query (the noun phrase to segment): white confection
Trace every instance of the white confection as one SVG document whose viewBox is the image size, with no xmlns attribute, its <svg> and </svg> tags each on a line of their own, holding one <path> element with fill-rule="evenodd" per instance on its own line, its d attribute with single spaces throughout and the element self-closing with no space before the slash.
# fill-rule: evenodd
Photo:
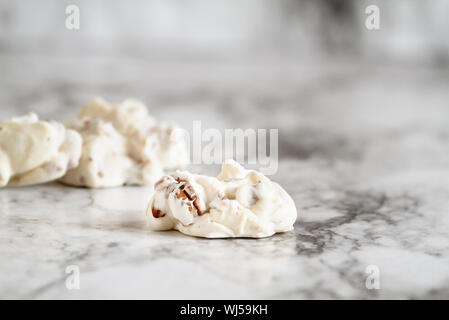
<svg viewBox="0 0 449 320">
<path fill-rule="evenodd" d="M 35 113 L 31 113 L 28 115 L 11 119 L 0 123 L 0 187 L 7 185 L 28 185 L 42 183 L 58 179 L 64 175 L 68 170 L 77 166 L 81 153 L 82 140 L 80 135 L 76 132 L 72 130 L 68 130 L 60 123 L 53 121 L 40 121 Z"/>
<path fill-rule="evenodd" d="M 149 204 L 146 212 L 150 227 L 154 230 L 166 230 L 175 229 L 188 235 L 211 238 L 244 237 L 252 237 L 257 238 L 270 236 L 278 232 L 283 232 L 292 230 L 297 217 L 297 212 L 294 202 L 284 189 L 259 172 L 245 169 L 233 160 L 227 160 L 223 163 L 221 173 L 216 178 L 180 172 L 165 176 L 156 184 L 154 194 Z"/>
<path fill-rule="evenodd" d="M 120 186 L 126 184 L 134 184 L 138 185 L 153 184 L 162 176 L 164 169 L 184 167 L 188 162 L 188 155 L 185 142 L 179 130 L 172 124 L 166 123 L 156 124 L 154 119 L 149 115 L 146 106 L 135 100 L 127 100 L 116 106 L 110 104 L 97 97 L 79 111 L 79 120 L 67 123 L 66 126 L 79 132 L 83 138 L 83 151 L 79 166 L 66 174 L 60 181 L 66 184 L 96 188 Z"/>
</svg>

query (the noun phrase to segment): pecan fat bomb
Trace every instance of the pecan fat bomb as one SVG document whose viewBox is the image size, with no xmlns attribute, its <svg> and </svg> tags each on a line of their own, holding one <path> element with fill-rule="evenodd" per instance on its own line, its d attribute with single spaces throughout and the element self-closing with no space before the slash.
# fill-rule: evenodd
<svg viewBox="0 0 449 320">
<path fill-rule="evenodd" d="M 81 154 L 82 138 L 78 133 L 72 130 L 66 130 L 63 124 L 55 121 L 39 121 L 38 116 L 31 112 L 29 115 L 14 118 L 0 123 L 0 187 L 11 185 L 17 186 L 44 183 L 61 178 L 68 170 L 77 166 Z"/>
<path fill-rule="evenodd" d="M 79 120 L 66 123 L 66 126 L 79 132 L 83 138 L 82 156 L 78 167 L 69 171 L 60 181 L 66 184 L 94 188 L 115 187 L 125 185 L 151 185 L 163 175 L 165 169 L 181 168 L 188 164 L 188 154 L 184 138 L 176 126 L 170 123 L 157 123 L 148 113 L 146 106 L 139 101 L 129 99 L 118 105 L 111 105 L 101 98 L 96 98 L 79 110 Z"/>
<path fill-rule="evenodd" d="M 233 160 L 227 160 L 223 163 L 221 172 L 216 178 L 188 173 L 179 171 L 173 174 L 165 176 L 156 183 L 154 194 L 149 203 L 146 213 L 150 228 L 154 230 L 166 230 L 175 229 L 187 235 L 210 238 L 247 237 L 258 238 L 270 236 L 278 232 L 284 232 L 292 230 L 297 217 L 297 212 L 294 202 L 284 189 L 259 172 L 245 169 Z"/>
</svg>

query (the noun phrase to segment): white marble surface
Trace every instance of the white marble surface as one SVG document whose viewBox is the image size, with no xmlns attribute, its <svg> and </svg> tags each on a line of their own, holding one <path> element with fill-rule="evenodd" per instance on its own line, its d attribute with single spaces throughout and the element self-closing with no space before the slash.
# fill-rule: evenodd
<svg viewBox="0 0 449 320">
<path fill-rule="evenodd" d="M 194 119 L 204 119 L 209 127 L 227 128 L 240 127 L 279 128 L 280 161 L 279 172 L 273 177 L 294 197 L 300 216 L 294 231 L 264 239 L 207 240 L 188 237 L 175 232 L 152 232 L 145 227 L 144 209 L 151 192 L 148 188 L 127 187 L 104 190 L 91 190 L 66 187 L 56 183 L 24 188 L 8 188 L 0 190 L 0 298 L 74 298 L 150 298 L 154 299 L 229 298 L 302 298 L 449 298 L 449 99 L 447 70 L 410 66 L 372 66 L 351 62 L 303 64 L 294 62 L 261 63 L 256 61 L 201 64 L 152 63 L 139 60 L 120 64 L 110 58 L 99 60 L 69 58 L 37 59 L 24 56 L 1 56 L 0 63 L 2 69 L 0 101 L 1 118 L 35 109 L 44 117 L 61 119 L 72 116 L 77 105 L 98 93 L 115 100 L 132 95 L 151 103 L 152 112 L 159 118 L 174 118 L 188 129 Z M 67 290 L 65 268 L 70 265 L 78 265 L 81 273 L 81 290 Z M 378 265 L 380 272 L 380 290 L 368 290 L 365 286 L 367 265 Z M 214 172 L 215 168 L 196 167 L 196 171 Z"/>
</svg>

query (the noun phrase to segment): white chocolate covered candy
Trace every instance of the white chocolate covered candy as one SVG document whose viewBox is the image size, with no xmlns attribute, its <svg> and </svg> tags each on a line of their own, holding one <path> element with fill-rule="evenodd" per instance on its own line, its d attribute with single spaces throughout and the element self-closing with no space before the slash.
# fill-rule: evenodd
<svg viewBox="0 0 449 320">
<path fill-rule="evenodd" d="M 297 217 L 297 212 L 294 202 L 285 190 L 262 174 L 256 171 L 246 170 L 233 160 L 228 160 L 223 163 L 221 172 L 217 178 L 180 172 L 165 176 L 156 184 L 154 194 L 149 203 L 146 213 L 150 227 L 154 230 L 166 230 L 175 229 L 187 235 L 210 238 L 251 237 L 258 238 L 270 236 L 278 232 L 284 232 L 292 230 Z"/>
<path fill-rule="evenodd" d="M 78 167 L 68 172 L 61 180 L 65 184 L 95 188 L 113 187 L 129 184 L 139 185 L 154 184 L 163 174 L 163 169 L 181 168 L 188 163 L 188 156 L 185 141 L 177 129 L 173 124 L 165 123 L 157 124 L 149 114 L 145 105 L 135 100 L 127 100 L 119 105 L 112 105 L 99 98 L 95 98 L 87 105 L 80 109 L 78 120 L 66 123 L 66 126 L 79 132 L 83 138 L 82 156 Z"/>
<path fill-rule="evenodd" d="M 63 124 L 53 121 L 40 121 L 35 113 L 31 113 L 28 115 L 11 119 L 0 123 L 0 187 L 8 185 L 29 185 L 43 183 L 61 178 L 68 170 L 77 166 L 81 153 L 82 140 L 80 135 L 75 131 L 66 129 Z"/>
</svg>

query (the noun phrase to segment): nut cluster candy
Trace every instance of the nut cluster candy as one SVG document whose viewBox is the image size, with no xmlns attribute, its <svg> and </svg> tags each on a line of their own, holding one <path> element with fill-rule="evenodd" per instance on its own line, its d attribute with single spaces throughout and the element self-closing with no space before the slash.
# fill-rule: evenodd
<svg viewBox="0 0 449 320">
<path fill-rule="evenodd" d="M 245 169 L 233 160 L 228 160 L 223 163 L 221 172 L 216 178 L 193 174 L 186 172 L 179 172 L 163 177 L 155 186 L 155 190 L 147 209 L 147 215 L 150 227 L 155 230 L 166 230 L 175 229 L 188 235 L 211 238 L 244 237 L 253 237 L 257 238 L 270 236 L 278 232 L 291 231 L 297 216 L 297 212 L 294 202 L 284 189 L 259 172 Z"/>
<path fill-rule="evenodd" d="M 93 188 L 114 187 L 124 185 L 143 185 L 154 184 L 163 174 L 165 169 L 182 168 L 189 162 L 185 141 L 175 125 L 168 123 L 157 124 L 153 118 L 149 115 L 146 107 L 137 100 L 127 100 L 119 105 L 112 105 L 97 97 L 80 110 L 78 120 L 67 122 L 66 126 L 79 132 L 83 138 L 83 148 L 79 166 L 69 171 L 60 181 L 66 184 Z"/>
<path fill-rule="evenodd" d="M 67 171 L 77 166 L 81 153 L 82 140 L 80 135 L 74 130 L 67 130 L 61 123 L 53 121 L 39 121 L 38 116 L 34 112 L 28 115 L 11 119 L 0 123 L 0 188 L 9 185 L 29 185 L 43 183 L 58 179 L 65 175 Z"/>
</svg>

